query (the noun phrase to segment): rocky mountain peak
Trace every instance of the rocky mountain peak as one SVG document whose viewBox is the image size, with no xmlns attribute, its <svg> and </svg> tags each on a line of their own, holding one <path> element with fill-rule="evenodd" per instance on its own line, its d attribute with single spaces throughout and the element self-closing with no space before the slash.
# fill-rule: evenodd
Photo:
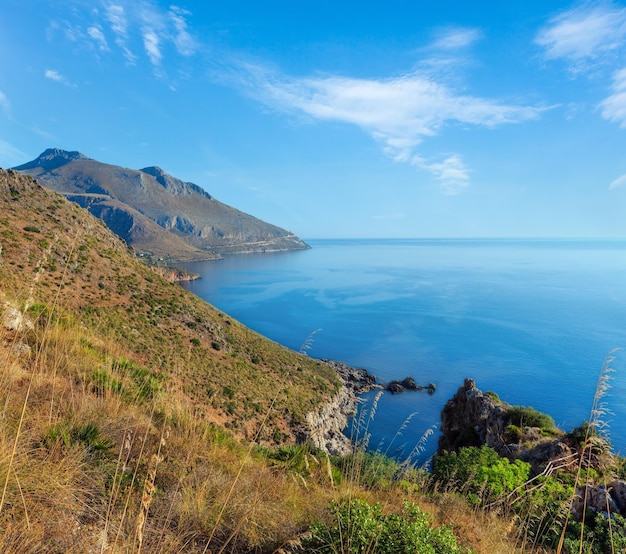
<svg viewBox="0 0 626 554">
<path fill-rule="evenodd" d="M 139 170 L 154 177 L 156 181 L 171 193 L 177 195 L 195 193 L 199 193 L 210 199 L 212 197 L 203 189 L 193 183 L 183 181 L 170 175 L 161 168 L 157 166 L 151 166 Z"/>
<path fill-rule="evenodd" d="M 68 151 L 57 148 L 48 148 L 39 157 L 32 161 L 14 168 L 17 170 L 23 170 L 37 168 L 42 168 L 48 170 L 52 170 L 76 160 L 89 160 L 90 158 L 78 151 Z"/>
</svg>

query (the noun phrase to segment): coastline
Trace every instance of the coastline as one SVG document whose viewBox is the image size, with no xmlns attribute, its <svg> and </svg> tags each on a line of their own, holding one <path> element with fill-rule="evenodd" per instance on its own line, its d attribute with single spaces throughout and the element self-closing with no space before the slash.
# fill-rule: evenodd
<svg viewBox="0 0 626 554">
<path fill-rule="evenodd" d="M 349 419 L 355 415 L 360 401 L 359 395 L 382 386 L 376 384 L 376 379 L 364 369 L 351 367 L 346 364 L 332 360 L 322 359 L 321 361 L 335 370 L 342 383 L 340 390 L 329 400 L 320 406 L 318 410 L 308 413 L 305 418 L 306 424 L 305 438 L 317 448 L 331 455 L 346 455 L 353 451 L 354 446 L 352 441 L 342 433 L 347 428 Z"/>
</svg>

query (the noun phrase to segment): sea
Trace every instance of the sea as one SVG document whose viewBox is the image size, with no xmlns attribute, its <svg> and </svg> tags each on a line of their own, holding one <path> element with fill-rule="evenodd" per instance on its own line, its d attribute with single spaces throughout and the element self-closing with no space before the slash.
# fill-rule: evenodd
<svg viewBox="0 0 626 554">
<path fill-rule="evenodd" d="M 413 390 L 398 394 L 370 392 L 364 395 L 359 414 L 362 433 L 353 426 L 346 431 L 367 440 L 367 447 L 401 460 L 423 463 L 436 451 L 441 409 L 469 376 L 482 391 L 493 391 L 511 405 L 531 406 L 552 416 L 559 427 L 567 431 L 591 418 L 599 378 L 608 378 L 608 387 L 598 400 L 603 428 L 616 452 L 626 456 L 626 355 L 621 349 L 626 347 L 626 240 L 401 239 L 397 240 L 307 239 L 312 249 L 292 252 L 231 256 L 221 260 L 184 264 L 184 268 L 202 276 L 182 286 L 264 336 L 308 356 L 336 360 L 369 370 L 382 384 L 410 376 L 420 385 L 436 384 L 435 394 Z"/>
</svg>

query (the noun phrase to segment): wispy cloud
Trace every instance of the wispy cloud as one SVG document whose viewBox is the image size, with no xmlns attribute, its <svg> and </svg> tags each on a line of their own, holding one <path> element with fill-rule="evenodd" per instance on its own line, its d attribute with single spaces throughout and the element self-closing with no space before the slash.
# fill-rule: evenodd
<svg viewBox="0 0 626 554">
<path fill-rule="evenodd" d="M 626 69 L 621 69 L 614 74 L 612 88 L 611 86 L 612 93 L 604 100 L 599 105 L 602 117 L 608 120 L 619 124 L 621 128 L 626 128 Z"/>
<path fill-rule="evenodd" d="M 475 28 L 446 27 L 437 31 L 435 39 L 429 48 L 448 51 L 451 50 L 457 50 L 470 47 L 482 37 L 482 33 L 479 29 Z"/>
<path fill-rule="evenodd" d="M 71 82 L 63 75 L 56 70 L 48 69 L 43 73 L 46 78 L 72 88 L 76 88 L 76 84 Z"/>
<path fill-rule="evenodd" d="M 93 40 L 96 44 L 99 50 L 104 52 L 109 51 L 109 47 L 106 39 L 101 27 L 99 25 L 95 25 L 88 28 L 87 31 L 88 34 Z"/>
<path fill-rule="evenodd" d="M 568 62 L 572 71 L 576 73 L 588 69 L 590 62 L 597 63 L 605 58 L 609 53 L 618 51 L 625 44 L 626 32 L 626 8 L 619 7 L 609 2 L 586 3 L 561 13 L 551 19 L 548 25 L 539 32 L 535 39 L 535 43 L 542 47 L 547 59 L 562 59 Z"/>
<path fill-rule="evenodd" d="M 172 43 L 177 53 L 183 56 L 191 56 L 197 51 L 197 43 L 188 30 L 186 18 L 191 15 L 188 11 L 172 5 L 166 13 L 154 5 L 145 3 L 140 6 L 138 13 L 141 23 L 141 33 L 145 50 L 151 62 L 155 68 L 159 68 L 163 59 L 162 49 L 164 44 Z"/>
<path fill-rule="evenodd" d="M 127 44 L 128 40 L 128 24 L 124 7 L 121 5 L 115 4 L 111 4 L 106 7 L 105 16 L 115 37 L 115 43 L 122 51 L 124 57 L 130 65 L 136 63 L 136 56 L 132 53 Z"/>
<path fill-rule="evenodd" d="M 174 43 L 177 50 L 182 56 L 190 56 L 196 53 L 198 46 L 196 41 L 188 31 L 188 25 L 185 18 L 191 14 L 187 11 L 175 6 L 170 6 L 169 18 L 172 22 L 175 32 L 173 38 Z"/>
<path fill-rule="evenodd" d="M 151 28 L 147 27 L 142 32 L 142 36 L 145 50 L 152 64 L 159 67 L 162 59 L 162 56 L 159 44 L 160 40 L 156 32 Z"/>
<path fill-rule="evenodd" d="M 440 183 L 444 191 L 448 195 L 456 195 L 469 185 L 470 181 L 470 170 L 466 166 L 461 156 L 456 153 L 447 157 L 441 162 L 430 162 L 419 156 L 413 156 L 410 161 L 412 165 L 431 172 Z"/>
<path fill-rule="evenodd" d="M 346 77 L 328 76 L 297 79 L 285 77 L 260 66 L 247 64 L 244 71 L 234 76 L 248 93 L 273 109 L 307 116 L 316 120 L 336 121 L 357 126 L 379 143 L 386 155 L 398 162 L 408 163 L 432 173 L 447 192 L 458 191 L 469 183 L 469 173 L 460 156 L 451 154 L 443 161 L 432 162 L 417 155 L 416 148 L 425 138 L 434 136 L 450 125 L 493 127 L 509 123 L 518 123 L 538 117 L 542 110 L 536 107 L 512 105 L 495 100 L 458 94 L 453 90 L 429 77 L 414 73 L 387 79 L 361 79 Z"/>
<path fill-rule="evenodd" d="M 12 117 L 12 113 L 11 104 L 7 96 L 1 91 L 0 92 L 0 107 L 2 111 L 6 118 L 11 119 Z"/>
<path fill-rule="evenodd" d="M 626 174 L 624 174 L 619 177 L 611 182 L 609 186 L 609 189 L 613 189 L 624 186 L 626 185 Z"/>
<path fill-rule="evenodd" d="M 26 154 L 8 142 L 0 139 L 0 167 L 4 167 L 6 168 L 15 166 L 25 162 L 28 158 Z"/>
<path fill-rule="evenodd" d="M 62 76 L 58 71 L 49 69 L 45 71 L 45 77 L 51 80 L 52 80 L 59 82 L 64 82 L 65 80 L 63 76 Z"/>
<path fill-rule="evenodd" d="M 93 9 L 79 13 L 75 11 L 65 19 L 51 21 L 48 28 L 48 36 L 51 41 L 60 30 L 67 40 L 82 46 L 86 50 L 102 53 L 121 53 L 128 64 L 135 65 L 140 61 L 139 53 L 142 48 L 156 75 L 162 78 L 165 74 L 164 65 L 167 57 L 173 55 L 188 57 L 197 53 L 199 45 L 190 30 L 188 21 L 192 13 L 173 4 L 165 9 L 153 0 L 143 0 L 139 3 L 128 0 L 102 0 L 105 5 L 103 10 Z"/>
<path fill-rule="evenodd" d="M 536 44 L 543 46 L 546 59 L 561 59 L 567 63 L 569 71 L 576 75 L 584 74 L 604 77 L 610 69 L 623 64 L 624 51 L 626 47 L 626 9 L 609 1 L 583 3 L 552 18 L 547 26 L 540 31 L 535 40 Z M 604 119 L 619 124 L 621 128 L 626 128 L 626 68 L 614 71 L 609 95 L 597 105 Z"/>
</svg>

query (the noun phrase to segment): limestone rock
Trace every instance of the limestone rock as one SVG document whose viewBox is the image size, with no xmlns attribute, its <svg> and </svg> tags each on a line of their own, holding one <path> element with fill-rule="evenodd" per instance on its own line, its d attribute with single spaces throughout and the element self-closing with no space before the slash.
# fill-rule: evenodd
<svg viewBox="0 0 626 554">
<path fill-rule="evenodd" d="M 479 446 L 486 445 L 492 447 L 500 454 L 504 455 L 509 450 L 503 440 L 504 430 L 508 424 L 506 407 L 496 403 L 490 395 L 485 394 L 477 388 L 474 379 L 467 378 L 453 397 L 445 405 L 441 414 L 441 434 L 438 447 L 440 452 L 445 451 L 454 451 L 465 446 Z"/>
<path fill-rule="evenodd" d="M 314 446 L 332 455 L 345 455 L 352 451 L 352 444 L 350 439 L 343 434 L 343 430 L 347 427 L 349 418 L 355 415 L 359 400 L 357 395 L 376 387 L 374 376 L 369 374 L 363 369 L 353 368 L 342 363 L 329 360 L 321 360 L 336 371 L 342 382 L 339 392 L 335 395 L 319 409 L 306 415 L 306 428 L 303 439 L 310 441 Z"/>
</svg>

